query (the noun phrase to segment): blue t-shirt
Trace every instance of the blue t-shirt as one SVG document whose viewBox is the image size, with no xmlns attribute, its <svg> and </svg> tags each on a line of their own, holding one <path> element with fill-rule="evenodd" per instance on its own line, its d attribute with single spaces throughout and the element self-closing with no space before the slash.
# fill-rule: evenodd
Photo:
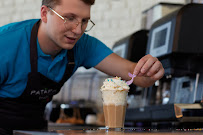
<svg viewBox="0 0 203 135">
<path fill-rule="evenodd" d="M 33 26 L 39 19 L 34 19 L 32 20 L 28 20 L 20 22 L 13 23 L 0 27 L 0 97 L 10 97 L 12 98 L 19 97 L 23 92 L 26 87 L 28 78 L 28 73 L 31 72 L 30 57 L 30 41 L 31 31 Z M 110 49 L 97 39 L 86 34 L 83 34 L 79 41 L 78 41 L 74 47 L 75 68 L 73 74 L 77 69 L 78 67 L 83 66 L 86 68 L 90 68 L 96 66 L 100 62 L 106 57 L 112 53 L 111 49 Z M 39 72 L 50 79 L 56 82 L 60 81 L 65 71 L 66 66 L 68 62 L 67 57 L 68 50 L 63 50 L 59 53 L 53 61 L 51 56 L 43 53 L 39 46 L 39 43 L 37 43 L 38 55 L 38 72 Z"/>
</svg>

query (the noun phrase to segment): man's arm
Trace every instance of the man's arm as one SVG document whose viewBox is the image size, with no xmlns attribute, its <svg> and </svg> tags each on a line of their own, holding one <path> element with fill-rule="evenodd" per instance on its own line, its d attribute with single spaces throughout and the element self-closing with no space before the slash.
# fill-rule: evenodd
<svg viewBox="0 0 203 135">
<path fill-rule="evenodd" d="M 138 63 L 135 63 L 128 60 L 122 58 L 114 53 L 112 53 L 112 54 L 108 56 L 97 65 L 96 64 L 95 68 L 107 74 L 112 76 L 116 76 L 120 77 L 125 80 L 129 80 L 132 79 L 128 76 L 128 72 L 133 73 L 138 76 L 134 78 L 134 84 L 139 86 L 142 87 L 148 87 L 154 84 L 156 80 L 157 80 L 161 79 L 164 74 L 164 70 L 162 65 L 158 59 L 149 55 L 147 55 L 140 59 Z"/>
</svg>

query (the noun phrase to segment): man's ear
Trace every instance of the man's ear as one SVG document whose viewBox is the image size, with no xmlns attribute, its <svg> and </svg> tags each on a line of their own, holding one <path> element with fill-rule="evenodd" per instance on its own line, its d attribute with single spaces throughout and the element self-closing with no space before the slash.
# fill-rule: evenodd
<svg viewBox="0 0 203 135">
<path fill-rule="evenodd" d="M 49 10 L 47 6 L 43 5 L 41 8 L 40 15 L 41 13 L 41 19 L 45 24 L 47 21 L 47 16 L 48 10 Z"/>
</svg>

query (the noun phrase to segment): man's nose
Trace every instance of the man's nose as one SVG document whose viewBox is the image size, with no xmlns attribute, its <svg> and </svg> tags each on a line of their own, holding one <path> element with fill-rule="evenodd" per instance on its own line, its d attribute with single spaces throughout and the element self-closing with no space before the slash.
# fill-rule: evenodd
<svg viewBox="0 0 203 135">
<path fill-rule="evenodd" d="M 77 34 L 81 34 L 83 32 L 82 27 L 82 23 L 78 22 L 72 30 L 73 32 Z"/>
</svg>

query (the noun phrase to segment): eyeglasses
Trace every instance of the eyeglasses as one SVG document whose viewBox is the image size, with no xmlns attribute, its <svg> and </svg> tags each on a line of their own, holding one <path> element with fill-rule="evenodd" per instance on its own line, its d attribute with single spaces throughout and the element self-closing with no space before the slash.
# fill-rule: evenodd
<svg viewBox="0 0 203 135">
<path fill-rule="evenodd" d="M 75 17 L 71 16 L 64 17 L 59 14 L 54 10 L 52 8 L 48 7 L 52 12 L 53 12 L 64 21 L 64 25 L 67 30 L 72 29 L 74 29 L 81 23 L 81 29 L 86 32 L 90 31 L 94 26 L 95 24 L 92 20 L 88 19 L 81 20 L 83 21 L 81 22 L 79 22 Z"/>
</svg>

